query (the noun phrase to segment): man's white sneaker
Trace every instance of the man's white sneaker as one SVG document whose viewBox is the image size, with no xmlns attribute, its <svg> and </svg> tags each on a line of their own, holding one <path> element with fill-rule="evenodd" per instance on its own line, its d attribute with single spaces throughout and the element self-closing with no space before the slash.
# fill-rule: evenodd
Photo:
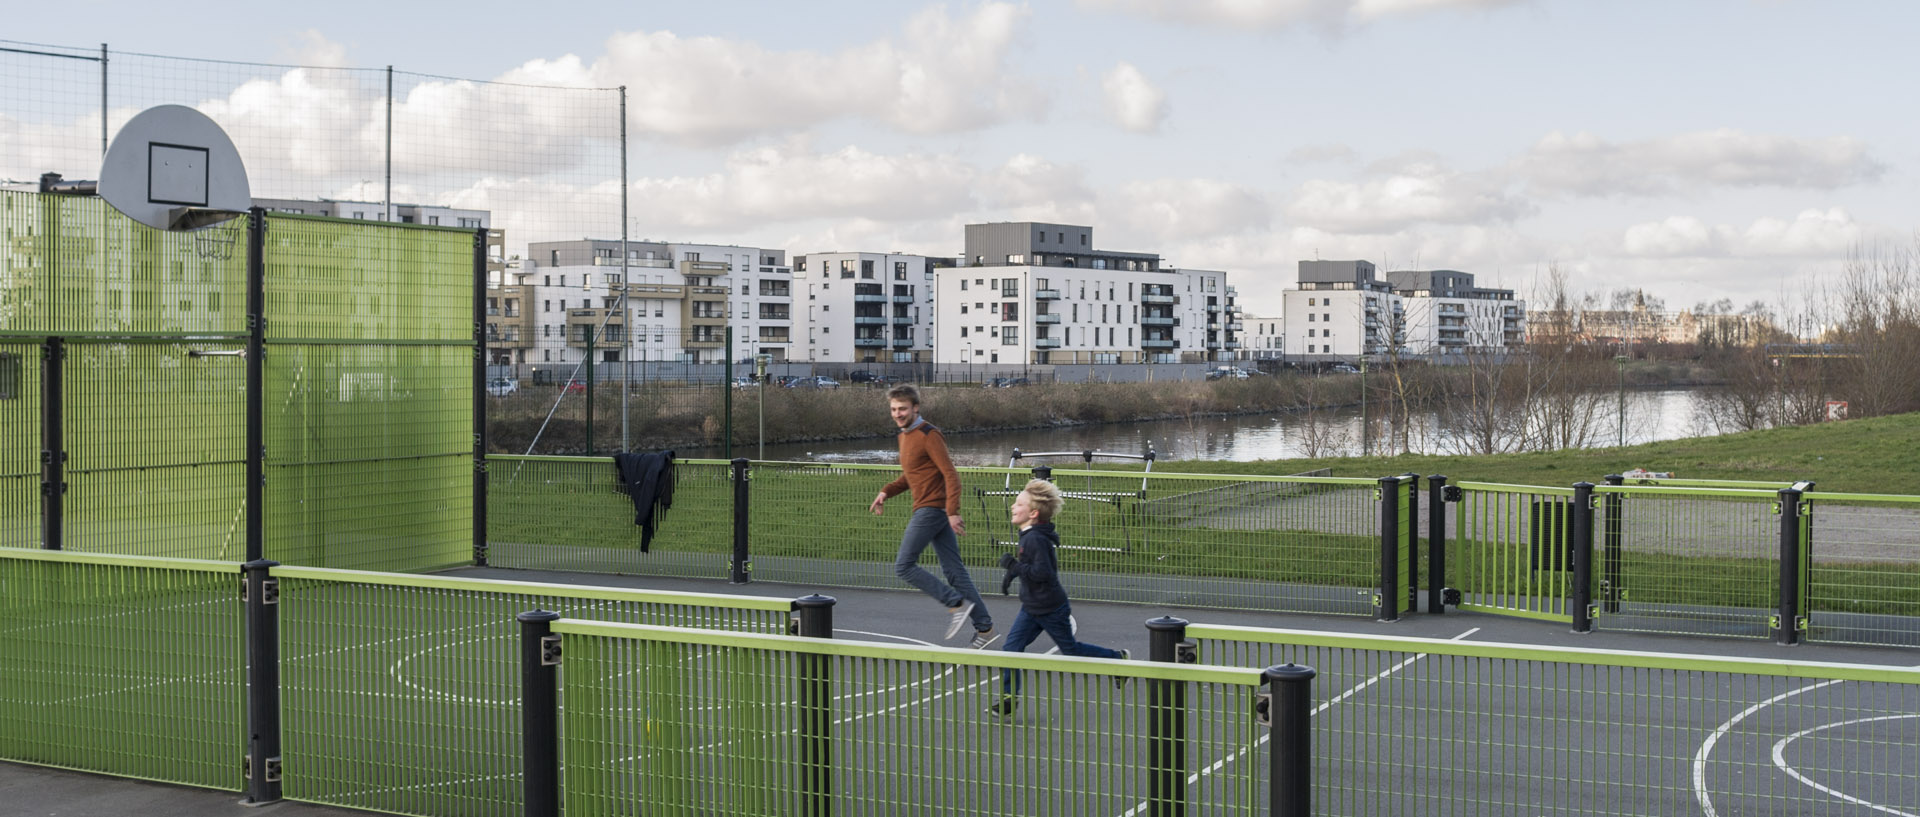
<svg viewBox="0 0 1920 817">
<path fill-rule="evenodd" d="M 957 607 L 949 608 L 950 616 L 950 623 L 945 635 L 946 639 L 950 640 L 958 635 L 962 627 L 968 620 L 971 611 L 975 606 L 973 602 L 968 601 Z"/>
</svg>

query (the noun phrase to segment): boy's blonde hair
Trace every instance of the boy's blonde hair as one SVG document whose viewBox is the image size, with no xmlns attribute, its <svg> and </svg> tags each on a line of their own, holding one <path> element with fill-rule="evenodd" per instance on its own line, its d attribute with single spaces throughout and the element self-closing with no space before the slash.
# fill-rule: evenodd
<svg viewBox="0 0 1920 817">
<path fill-rule="evenodd" d="M 1050 522 L 1062 507 L 1064 500 L 1057 486 L 1052 482 L 1041 479 L 1032 479 L 1022 490 L 1030 496 L 1030 505 L 1037 514 L 1037 522 Z"/>
</svg>

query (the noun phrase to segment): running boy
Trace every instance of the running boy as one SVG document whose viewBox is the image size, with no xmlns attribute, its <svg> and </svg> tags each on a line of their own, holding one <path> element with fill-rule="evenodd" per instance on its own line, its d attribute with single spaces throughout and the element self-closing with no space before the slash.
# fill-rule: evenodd
<svg viewBox="0 0 1920 817">
<path fill-rule="evenodd" d="M 1064 502 L 1057 485 L 1037 478 L 1026 484 L 1010 508 L 1011 524 L 1021 529 L 1017 554 L 1002 554 L 1000 563 L 1010 576 L 1021 579 L 1021 608 L 1007 636 L 1004 651 L 1021 652 L 1043 631 L 1053 639 L 1063 655 L 1127 659 L 1129 652 L 1076 641 L 1068 594 L 1059 580 L 1055 549 L 1060 541 L 1052 520 Z M 1003 670 L 1003 698 L 988 710 L 992 715 L 1011 716 L 1017 706 L 1022 679 L 1019 670 Z"/>
</svg>

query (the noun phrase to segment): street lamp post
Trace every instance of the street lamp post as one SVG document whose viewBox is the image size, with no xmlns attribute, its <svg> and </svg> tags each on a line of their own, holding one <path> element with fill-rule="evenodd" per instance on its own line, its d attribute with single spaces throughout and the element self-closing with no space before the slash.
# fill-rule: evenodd
<svg viewBox="0 0 1920 817">
<path fill-rule="evenodd" d="M 971 374 L 972 363 L 971 342 L 964 344 L 964 352 L 966 359 L 967 369 L 966 382 L 971 385 L 972 381 Z"/>
<path fill-rule="evenodd" d="M 1618 428 L 1617 435 L 1617 446 L 1624 446 L 1625 411 L 1624 390 L 1624 370 L 1628 357 L 1624 355 L 1617 355 L 1615 359 L 1616 363 L 1618 387 L 1617 424 Z"/>
</svg>

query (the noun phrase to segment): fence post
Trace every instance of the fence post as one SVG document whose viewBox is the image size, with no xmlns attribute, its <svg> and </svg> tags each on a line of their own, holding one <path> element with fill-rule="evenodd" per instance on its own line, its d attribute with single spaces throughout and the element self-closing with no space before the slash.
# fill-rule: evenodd
<svg viewBox="0 0 1920 817">
<path fill-rule="evenodd" d="M 750 510 L 750 461 L 746 458 L 736 458 L 731 461 L 731 472 L 733 484 L 733 548 L 730 563 L 730 584 L 748 584 L 751 580 L 749 528 Z"/>
<path fill-rule="evenodd" d="M 1379 513 L 1379 552 L 1380 556 L 1379 587 L 1376 595 L 1377 621 L 1398 621 L 1398 589 L 1400 582 L 1398 559 L 1400 544 L 1398 512 L 1398 492 L 1399 477 L 1383 477 L 1378 479 Z"/>
<path fill-rule="evenodd" d="M 808 808 L 804 813 L 812 817 L 828 817 L 832 810 L 832 763 L 831 726 L 832 722 L 831 657 L 824 655 L 802 653 L 800 657 L 801 773 Z M 832 639 L 833 635 L 833 610 L 836 598 L 819 594 L 814 594 L 794 600 L 793 606 L 798 612 L 797 634 L 804 637 Z"/>
<path fill-rule="evenodd" d="M 1155 679 L 1149 681 L 1149 790 L 1148 817 L 1182 817 L 1186 802 L 1186 691 L 1184 682 Z M 1187 621 L 1168 615 L 1146 621 L 1150 634 L 1150 661 L 1178 663 L 1192 654 L 1182 655 Z"/>
<path fill-rule="evenodd" d="M 265 481 L 265 413 L 266 299 L 264 278 L 267 217 L 265 208 L 256 206 L 249 209 L 246 284 L 248 336 L 246 350 L 246 401 L 247 433 L 245 489 L 246 513 L 246 554 L 249 561 L 264 559 Z"/>
<path fill-rule="evenodd" d="M 272 803 L 281 799 L 281 745 L 278 650 L 278 586 L 269 571 L 279 563 L 269 560 L 253 560 L 243 564 L 245 617 L 247 634 L 247 687 L 249 740 L 244 765 L 246 784 L 246 802 L 254 804 Z"/>
<path fill-rule="evenodd" d="M 1605 500 L 1603 539 L 1604 569 L 1602 584 L 1603 609 L 1607 613 L 1618 613 L 1620 608 L 1622 574 L 1623 570 L 1622 553 L 1624 526 L 1624 494 L 1609 493 Z M 1624 476 L 1611 473 L 1604 478 L 1606 485 L 1619 486 L 1624 484 Z"/>
<path fill-rule="evenodd" d="M 1444 498 L 1444 491 L 1447 479 L 1445 475 L 1436 474 L 1428 476 L 1428 534 L 1429 552 L 1427 613 L 1432 614 L 1444 614 L 1447 541 Z"/>
<path fill-rule="evenodd" d="M 1311 812 L 1311 682 L 1317 673 L 1313 668 L 1290 663 L 1269 668 L 1263 672 L 1263 681 L 1268 687 L 1267 716 L 1270 728 L 1269 813 L 1275 817 L 1307 817 Z"/>
<path fill-rule="evenodd" d="M 1801 606 L 1800 521 L 1800 504 L 1803 491 L 1797 486 L 1783 489 L 1778 492 L 1779 517 L 1779 573 L 1778 606 L 1774 631 L 1776 643 L 1784 645 L 1798 644 Z"/>
<path fill-rule="evenodd" d="M 523 816 L 528 817 L 558 817 L 560 812 L 559 739 L 557 707 L 559 646 L 551 634 L 551 623 L 561 618 L 558 613 L 538 609 L 517 614 L 516 618 L 521 624 L 521 651 L 523 760 Z"/>
<path fill-rule="evenodd" d="M 42 507 L 41 548 L 49 550 L 63 549 L 64 495 L 67 489 L 64 470 L 66 455 L 64 448 L 64 382 L 63 373 L 66 354 L 64 338 L 55 336 L 47 338 L 42 348 L 41 371 L 41 476 Z"/>
<path fill-rule="evenodd" d="M 485 297 L 486 289 L 487 229 L 481 228 L 474 233 L 473 260 L 473 297 L 474 343 L 472 371 L 472 413 L 474 449 L 474 467 L 472 491 L 472 554 L 475 567 L 487 567 L 487 511 L 488 475 L 486 459 L 488 443 L 486 430 L 488 409 L 486 386 L 487 382 L 486 319 Z"/>
<path fill-rule="evenodd" d="M 1407 591 L 1406 600 L 1410 612 L 1417 612 L 1419 608 L 1419 564 L 1420 532 L 1418 523 L 1420 511 L 1419 476 L 1410 472 L 1400 476 L 1406 490 L 1408 507 L 1408 529 L 1403 532 L 1407 540 L 1408 554 L 1407 558 L 1408 572 L 1404 583 Z"/>
<path fill-rule="evenodd" d="M 1573 484 L 1574 492 L 1571 524 L 1573 528 L 1569 537 L 1572 554 L 1572 591 L 1570 601 L 1573 631 L 1583 633 L 1592 632 L 1591 622 L 1593 530 L 1593 484 L 1584 481 Z"/>
<path fill-rule="evenodd" d="M 1033 478 L 1049 481 L 1053 480 L 1052 470 L 1051 466 L 1043 465 L 1032 467 L 1031 472 Z"/>
</svg>

